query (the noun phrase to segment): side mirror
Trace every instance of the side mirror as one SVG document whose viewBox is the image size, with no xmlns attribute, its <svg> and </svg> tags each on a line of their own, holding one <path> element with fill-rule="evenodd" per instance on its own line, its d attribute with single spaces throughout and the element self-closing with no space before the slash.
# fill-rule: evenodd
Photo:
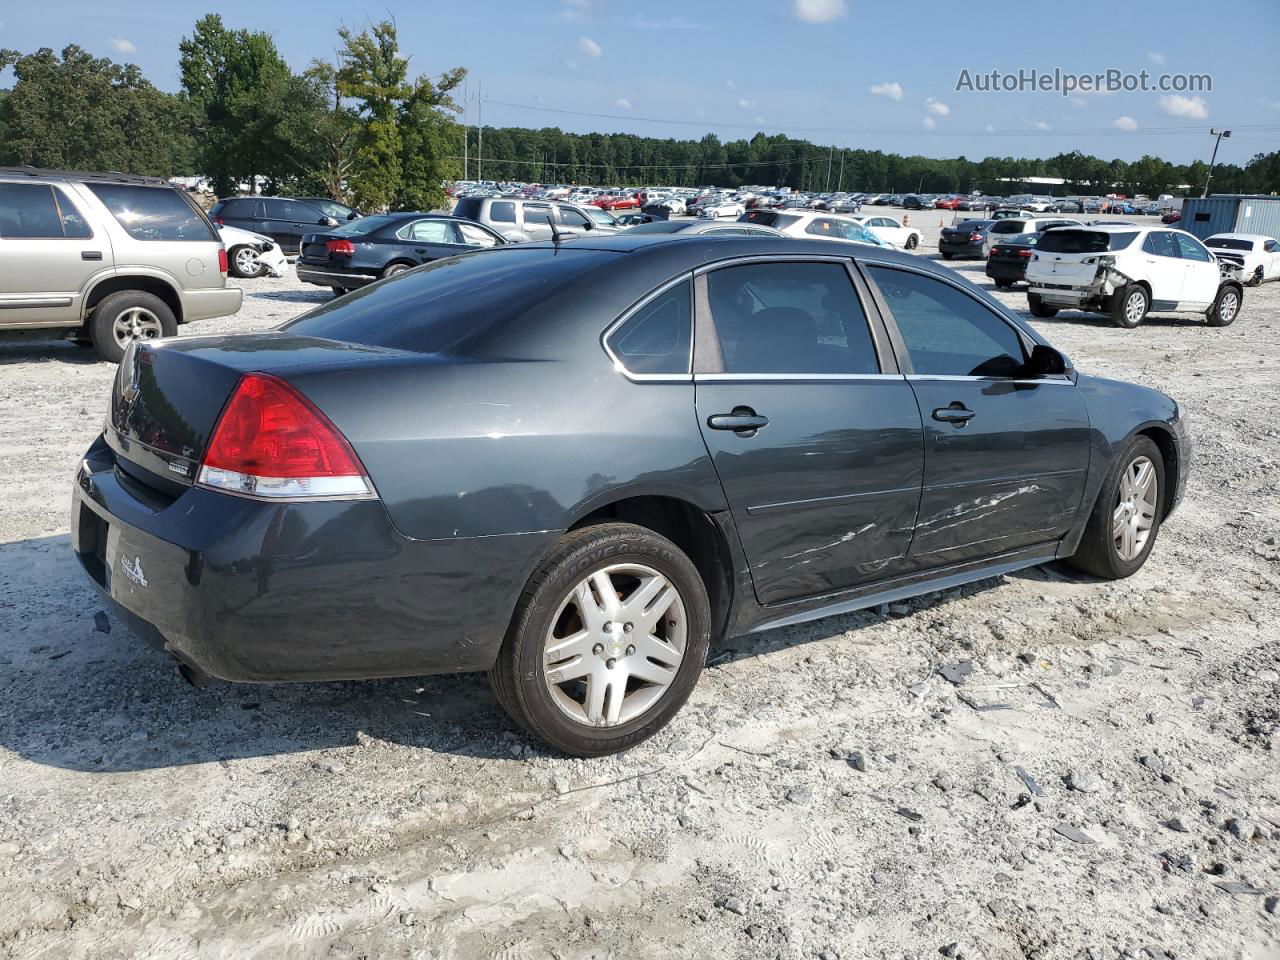
<svg viewBox="0 0 1280 960">
<path fill-rule="evenodd" d="M 331 227 L 338 226 L 338 221 L 332 217 L 322 217 L 316 222 L 320 225 Z"/>
<path fill-rule="evenodd" d="M 347 218 L 349 221 L 357 219 L 361 216 L 359 213 L 353 210 L 348 214 Z"/>
<path fill-rule="evenodd" d="M 1032 378 L 1063 375 L 1068 371 L 1069 366 L 1065 357 L 1061 352 L 1050 346 L 1042 344 L 1036 344 L 1033 349 L 1025 368 L 1027 375 Z"/>
</svg>

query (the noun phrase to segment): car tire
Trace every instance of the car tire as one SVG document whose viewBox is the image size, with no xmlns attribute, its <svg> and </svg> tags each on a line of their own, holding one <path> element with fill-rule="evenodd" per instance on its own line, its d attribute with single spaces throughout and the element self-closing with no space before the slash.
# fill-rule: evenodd
<svg viewBox="0 0 1280 960">
<path fill-rule="evenodd" d="M 1242 304 L 1242 290 L 1234 284 L 1224 284 L 1220 288 L 1212 306 L 1206 315 L 1208 324 L 1214 327 L 1223 327 L 1228 326 L 1238 317 Z"/>
<path fill-rule="evenodd" d="M 379 273 L 379 278 L 383 279 L 403 273 L 412 268 L 410 265 L 400 262 L 396 262 L 388 265 Z"/>
<path fill-rule="evenodd" d="M 1140 435 L 1131 439 L 1111 465 L 1095 503 L 1076 553 L 1067 560 L 1070 565 L 1092 575 L 1109 580 L 1126 578 L 1142 567 L 1153 548 L 1163 519 L 1166 476 L 1163 458 L 1158 447 L 1149 437 Z M 1132 488 L 1125 488 L 1126 477 L 1133 479 L 1137 465 L 1149 463 L 1154 475 L 1154 487 L 1144 504 L 1138 504 L 1137 510 L 1150 509 L 1149 526 L 1137 552 L 1126 552 L 1124 547 L 1129 543 L 1118 530 L 1120 523 L 1132 524 L 1138 497 L 1126 496 Z"/>
<path fill-rule="evenodd" d="M 997 279 L 993 282 L 997 289 L 1010 289 L 1013 285 L 1012 281 Z"/>
<path fill-rule="evenodd" d="M 1110 306 L 1109 315 L 1116 326 L 1127 329 L 1134 329 L 1145 319 L 1150 307 L 1150 298 L 1144 287 L 1136 284 L 1129 284 L 1113 295 Z"/>
<path fill-rule="evenodd" d="M 332 286 L 331 289 L 335 298 L 340 297 L 351 291 L 347 288 L 336 286 Z"/>
<path fill-rule="evenodd" d="M 942 259 L 946 260 L 950 260 L 953 258 L 953 254 L 948 252 L 941 252 Z"/>
<path fill-rule="evenodd" d="M 233 247 L 228 253 L 228 272 L 234 277 L 246 279 L 255 279 L 263 276 L 267 271 L 266 265 L 262 263 L 258 256 L 258 252 L 248 245 L 243 244 Z"/>
<path fill-rule="evenodd" d="M 905 250 L 914 250 L 918 247 L 919 239 L 916 235 L 912 234 L 908 238 L 905 244 Z"/>
<path fill-rule="evenodd" d="M 1262 266 L 1258 266 L 1253 275 L 1247 283 L 1248 286 L 1255 287 L 1260 286 L 1264 280 L 1264 271 Z"/>
<path fill-rule="evenodd" d="M 1028 293 L 1028 308 L 1033 317 L 1044 319 L 1054 318 L 1058 312 L 1058 308 L 1045 305 L 1040 296 L 1036 294 Z"/>
<path fill-rule="evenodd" d="M 121 361 L 128 346 L 135 340 L 146 340 L 177 335 L 177 321 L 171 308 L 158 297 L 150 293 L 129 290 L 108 295 L 96 306 L 88 325 L 91 341 L 100 358 L 116 364 Z"/>
<path fill-rule="evenodd" d="M 521 595 L 497 659 L 488 674 L 497 701 L 516 723 L 562 753 L 582 757 L 595 757 L 627 750 L 661 730 L 687 701 L 704 666 L 710 639 L 710 607 L 705 586 L 693 562 L 673 542 L 646 528 L 626 523 L 608 523 L 572 531 L 560 538 L 529 579 Z M 661 578 L 657 602 L 650 600 L 649 612 L 671 595 L 670 604 L 658 615 L 657 634 L 628 630 L 626 601 L 639 599 L 635 592 Z M 582 651 L 565 665 L 548 660 L 548 644 L 561 634 L 584 635 Z M 630 687 L 635 674 L 614 672 L 629 662 L 661 681 Z M 603 674 L 615 676 L 615 682 L 601 687 L 593 710 L 590 680 Z M 568 670 L 594 667 L 593 673 L 557 680 Z M 592 712 L 602 719 L 612 710 L 615 721 L 590 722 Z M 653 657 L 630 642 L 644 638 Z M 625 678 L 619 695 L 616 676 Z M 571 647 L 559 651 L 567 659 Z M 609 589 L 600 591 L 601 577 Z"/>
</svg>

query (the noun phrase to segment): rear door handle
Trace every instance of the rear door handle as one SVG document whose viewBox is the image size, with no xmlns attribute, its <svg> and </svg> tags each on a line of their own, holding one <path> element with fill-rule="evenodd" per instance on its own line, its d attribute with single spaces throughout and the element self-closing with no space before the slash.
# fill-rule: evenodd
<svg viewBox="0 0 1280 960">
<path fill-rule="evenodd" d="M 958 402 L 956 402 L 949 406 L 932 410 L 932 416 L 936 421 L 953 423 L 962 426 L 976 416 L 975 412 L 968 409 Z"/>
<path fill-rule="evenodd" d="M 82 251 L 81 256 L 82 260 L 89 261 L 100 261 L 103 259 L 103 255 L 101 251 Z"/>
<path fill-rule="evenodd" d="M 738 406 L 731 413 L 708 416 L 707 423 L 709 428 L 717 430 L 729 430 L 744 436 L 752 436 L 760 429 L 768 425 L 769 421 L 767 417 L 756 414 L 750 407 Z"/>
</svg>

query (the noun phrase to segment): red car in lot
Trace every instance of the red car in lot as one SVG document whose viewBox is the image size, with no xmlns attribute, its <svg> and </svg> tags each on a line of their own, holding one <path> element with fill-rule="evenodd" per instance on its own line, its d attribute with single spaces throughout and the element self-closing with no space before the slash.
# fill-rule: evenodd
<svg viewBox="0 0 1280 960">
<path fill-rule="evenodd" d="M 595 205 L 606 210 L 634 209 L 641 207 L 641 202 L 633 195 L 603 195 L 594 200 Z"/>
<path fill-rule="evenodd" d="M 957 196 L 940 197 L 935 203 L 935 209 L 945 209 L 954 210 L 958 208 L 961 198 Z"/>
<path fill-rule="evenodd" d="M 1164 213 L 1161 217 L 1161 222 L 1164 224 L 1170 224 L 1179 223 L 1181 219 L 1181 211 L 1175 210 Z"/>
</svg>

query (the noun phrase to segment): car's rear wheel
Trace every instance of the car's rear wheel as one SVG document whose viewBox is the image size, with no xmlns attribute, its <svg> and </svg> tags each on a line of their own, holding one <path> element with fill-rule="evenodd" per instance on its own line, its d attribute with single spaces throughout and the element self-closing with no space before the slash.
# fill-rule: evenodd
<svg viewBox="0 0 1280 960">
<path fill-rule="evenodd" d="M 1111 319 L 1115 325 L 1128 329 L 1136 328 L 1146 317 L 1150 304 L 1149 296 L 1144 287 L 1131 283 L 1113 295 L 1110 311 Z"/>
<path fill-rule="evenodd" d="M 121 291 L 107 296 L 96 306 L 89 324 L 89 332 L 95 349 L 101 358 L 110 362 L 119 363 L 130 344 L 138 340 L 147 340 L 176 335 L 177 329 L 176 318 L 167 304 L 153 294 L 140 291 Z"/>
<path fill-rule="evenodd" d="M 527 583 L 490 677 L 497 699 L 514 720 L 561 752 L 579 756 L 596 756 L 623 751 L 653 735 L 670 721 L 692 692 L 705 661 L 710 635 L 710 611 L 706 590 L 695 566 L 673 542 L 645 528 L 624 523 L 610 523 L 570 532 L 561 538 Z"/>
<path fill-rule="evenodd" d="M 339 297 L 344 295 L 349 292 L 348 288 L 337 286 L 332 286 L 331 289 L 335 297 Z"/>
<path fill-rule="evenodd" d="M 950 260 L 953 258 L 953 254 L 949 252 L 941 252 L 942 259 L 946 260 Z"/>
<path fill-rule="evenodd" d="M 1116 459 L 1104 482 L 1076 553 L 1068 562 L 1085 572 L 1107 579 L 1120 579 L 1132 575 L 1144 564 L 1154 545 L 1161 523 L 1166 478 L 1163 458 L 1158 447 L 1148 436 L 1138 436 L 1133 439 Z"/>
<path fill-rule="evenodd" d="M 916 235 L 912 234 L 907 239 L 905 245 L 905 249 L 910 250 L 914 250 L 918 247 L 919 239 Z"/>
<path fill-rule="evenodd" d="M 1011 281 L 1002 279 L 996 279 L 994 282 L 996 289 L 1006 289 L 1010 288 L 1014 285 Z"/>
<path fill-rule="evenodd" d="M 241 245 L 232 248 L 229 254 L 229 271 L 231 275 L 239 278 L 252 279 L 260 277 L 267 272 L 267 268 L 261 261 L 259 251 L 249 245 Z"/>
<path fill-rule="evenodd" d="M 1207 314 L 1207 321 L 1210 326 L 1223 327 L 1230 325 L 1238 316 L 1242 300 L 1242 294 L 1238 287 L 1231 285 L 1225 285 L 1220 288 L 1213 304 Z"/>
<path fill-rule="evenodd" d="M 1259 286 L 1263 283 L 1265 275 L 1263 267 L 1260 264 L 1256 269 L 1248 282 L 1248 286 Z"/>
<path fill-rule="evenodd" d="M 1039 318 L 1046 319 L 1054 317 L 1058 312 L 1058 308 L 1049 306 L 1045 304 L 1040 296 L 1036 294 L 1028 293 L 1028 308 L 1032 316 Z"/>
<path fill-rule="evenodd" d="M 403 263 L 392 263 L 385 267 L 379 274 L 380 278 L 386 278 L 394 276 L 407 271 L 411 268 L 410 265 Z"/>
</svg>

